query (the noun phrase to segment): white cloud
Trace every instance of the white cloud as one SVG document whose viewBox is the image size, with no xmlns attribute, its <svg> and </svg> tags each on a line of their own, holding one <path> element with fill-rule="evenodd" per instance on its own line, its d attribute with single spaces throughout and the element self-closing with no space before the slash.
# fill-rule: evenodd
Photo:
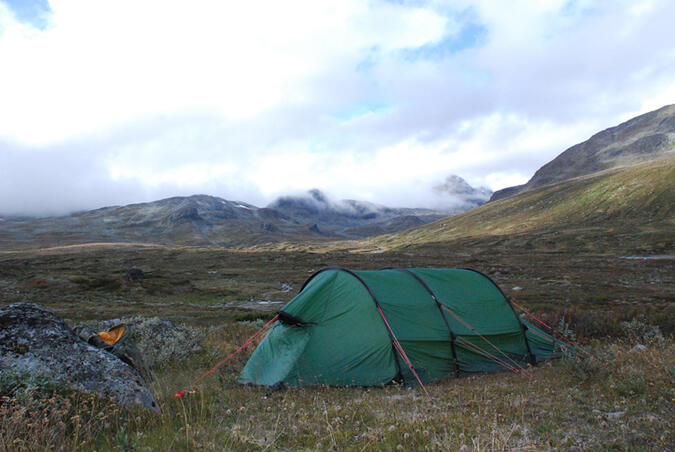
<svg viewBox="0 0 675 452">
<path fill-rule="evenodd" d="M 361 198 L 398 205 L 431 203 L 430 188 L 451 173 L 494 189 L 526 181 L 536 169 L 564 149 L 621 120 L 675 101 L 675 33 L 670 23 L 675 5 L 667 1 L 592 2 L 588 1 L 498 2 L 486 0 L 405 4 L 358 0 L 269 2 L 52 0 L 47 26 L 42 30 L 17 20 L 9 8 L 0 0 L 0 162 L 8 169 L 0 211 L 21 211 L 21 204 L 7 201 L 28 196 L 32 186 L 52 184 L 40 194 L 51 193 L 49 205 L 64 210 L 198 192 L 262 203 L 285 191 L 318 187 L 338 197 Z M 461 33 L 470 24 L 479 35 L 475 43 Z M 49 167 L 32 168 L 37 157 L 49 162 Z M 31 211 L 40 211 L 40 196 L 33 196 Z M 71 174 L 73 170 L 95 173 L 96 177 Z M 68 177 L 46 177 L 47 169 Z"/>
<path fill-rule="evenodd" d="M 72 1 L 52 1 L 53 16 L 49 27 L 41 32 L 7 18 L 7 10 L 2 14 L 8 24 L 0 37 L 0 57 L 5 68 L 0 76 L 0 98 L 4 99 L 0 120 L 0 135 L 10 136 L 29 143 L 45 143 L 93 132 L 154 115 L 169 115 L 193 111 L 209 112 L 231 121 L 246 120 L 265 110 L 286 102 L 305 101 L 304 85 L 313 77 L 325 70 L 326 62 L 357 58 L 361 49 L 377 46 L 387 50 L 424 44 L 440 37 L 445 20 L 432 12 L 385 5 L 370 10 L 348 2 L 228 2 L 102 1 L 98 0 Z"/>
</svg>

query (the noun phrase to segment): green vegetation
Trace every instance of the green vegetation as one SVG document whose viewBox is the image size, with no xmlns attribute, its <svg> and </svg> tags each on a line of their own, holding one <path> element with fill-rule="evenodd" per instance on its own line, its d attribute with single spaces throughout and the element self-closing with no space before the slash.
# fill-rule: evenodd
<svg viewBox="0 0 675 452">
<path fill-rule="evenodd" d="M 458 215 L 412 230 L 364 241 L 374 247 L 389 249 L 423 244 L 472 239 L 477 239 L 513 242 L 526 236 L 531 239 L 528 243 L 532 248 L 553 249 L 583 249 L 601 252 L 629 250 L 659 253 L 674 246 L 672 232 L 675 228 L 675 157 L 624 169 L 602 172 L 553 185 L 487 204 Z"/>
<path fill-rule="evenodd" d="M 675 159 L 671 159 L 590 176 L 520 194 L 414 230 L 361 242 L 268 245 L 242 250 L 211 248 L 98 244 L 0 253 L 0 305 L 26 300 L 49 306 L 72 323 L 134 315 L 165 318 L 187 324 L 205 333 L 204 350 L 156 368 L 152 389 L 162 406 L 161 413 L 129 411 L 87 394 L 58 391 L 44 384 L 4 386 L 0 395 L 0 451 L 58 448 L 65 450 L 511 450 L 567 449 L 668 450 L 675 448 L 673 430 L 675 366 L 675 276 L 672 269 L 675 192 Z M 247 349 L 205 380 L 198 393 L 175 401 L 173 395 L 234 350 L 283 304 L 294 296 L 310 273 L 330 264 L 365 270 L 387 266 L 472 267 L 489 274 L 508 294 L 553 326 L 575 333 L 596 358 L 588 360 L 564 359 L 548 362 L 519 375 L 506 372 L 443 380 L 429 385 L 430 397 L 407 387 L 357 388 L 310 387 L 277 391 L 238 385 L 234 380 L 254 347 Z M 142 269 L 146 278 L 135 283 L 123 278 L 132 265 Z M 635 259 L 655 255 L 664 259 Z"/>
<path fill-rule="evenodd" d="M 675 438 L 672 432 L 673 375 L 668 367 L 675 359 L 675 347 L 671 341 L 631 353 L 632 343 L 620 340 L 590 344 L 596 359 L 583 361 L 563 359 L 534 368 L 523 375 L 502 373 L 445 380 L 428 386 L 429 399 L 419 390 L 396 386 L 377 388 L 344 388 L 314 387 L 271 392 L 267 389 L 237 385 L 234 378 L 246 359 L 243 355 L 200 385 L 200 392 L 175 401 L 173 395 L 256 330 L 254 326 L 228 324 L 210 334 L 205 351 L 159 373 L 153 387 L 163 408 L 161 414 L 123 410 L 106 401 L 82 394 L 44 394 L 25 405 L 4 404 L 0 409 L 0 447 L 4 444 L 7 450 L 34 450 L 56 445 L 66 450 L 88 449 L 107 450 L 311 450 L 322 449 L 355 450 L 456 450 L 465 445 L 471 450 L 573 448 L 586 449 L 651 450 L 672 448 Z"/>
</svg>

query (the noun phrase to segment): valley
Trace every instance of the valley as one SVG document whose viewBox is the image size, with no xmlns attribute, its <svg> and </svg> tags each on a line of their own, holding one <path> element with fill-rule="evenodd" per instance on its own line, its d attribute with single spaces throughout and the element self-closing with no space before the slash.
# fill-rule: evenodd
<svg viewBox="0 0 675 452">
<path fill-rule="evenodd" d="M 301 200 L 288 198 L 266 208 L 204 196 L 173 198 L 143 205 L 107 208 L 54 219 L 10 220 L 0 223 L 0 307 L 24 301 L 49 307 L 71 324 L 134 315 L 167 319 L 197 330 L 205 337 L 201 353 L 154 368 L 150 388 L 161 406 L 161 413 L 123 409 L 107 401 L 75 394 L 41 394 L 48 401 L 20 411 L 0 403 L 0 438 L 28 449 L 47 448 L 57 440 L 70 449 L 125 450 L 424 450 L 512 450 L 564 449 L 671 450 L 675 442 L 672 425 L 675 351 L 675 157 L 664 155 L 543 185 L 440 219 L 432 212 L 390 209 L 343 202 L 341 209 L 317 209 L 323 202 L 319 192 Z M 429 396 L 400 384 L 363 388 L 302 387 L 279 390 L 238 385 L 236 377 L 254 348 L 249 347 L 199 385 L 197 393 L 176 401 L 172 396 L 239 346 L 297 294 L 306 278 L 328 265 L 367 270 L 388 267 L 470 267 L 488 274 L 512 299 L 564 334 L 571 335 L 589 351 L 593 358 L 562 357 L 515 374 L 506 372 L 444 379 L 428 384 Z M 73 410 L 56 415 L 48 403 L 71 404 Z M 83 412 L 114 412 L 103 424 Z M 406 226 L 386 231 L 382 221 Z M 35 430 L 30 418 L 42 419 L 43 429 Z M 129 278 L 132 268 L 142 276 Z"/>
</svg>

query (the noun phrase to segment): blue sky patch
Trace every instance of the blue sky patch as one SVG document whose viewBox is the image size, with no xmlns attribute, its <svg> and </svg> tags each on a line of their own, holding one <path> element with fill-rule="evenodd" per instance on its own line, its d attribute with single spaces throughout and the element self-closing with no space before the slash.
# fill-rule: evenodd
<svg viewBox="0 0 675 452">
<path fill-rule="evenodd" d="M 462 24 L 459 33 L 449 35 L 439 42 L 422 46 L 414 49 L 406 49 L 401 51 L 401 55 L 405 60 L 412 61 L 423 59 L 439 60 L 466 49 L 478 47 L 486 41 L 487 35 L 487 29 L 482 25 L 475 22 L 467 22 Z"/>
<path fill-rule="evenodd" d="M 343 112 L 333 115 L 334 117 L 342 122 L 346 122 L 371 114 L 384 114 L 392 110 L 390 106 L 383 103 L 365 102 Z"/>
<path fill-rule="evenodd" d="M 50 5 L 47 0 L 0 0 L 4 3 L 11 9 L 19 21 L 30 24 L 33 26 L 42 30 L 46 28 L 48 23 L 48 16 L 51 11 Z"/>
<path fill-rule="evenodd" d="M 367 51 L 365 57 L 362 58 L 356 66 L 356 72 L 366 72 L 374 67 L 377 63 L 380 56 L 381 49 L 377 46 L 371 46 Z"/>
</svg>

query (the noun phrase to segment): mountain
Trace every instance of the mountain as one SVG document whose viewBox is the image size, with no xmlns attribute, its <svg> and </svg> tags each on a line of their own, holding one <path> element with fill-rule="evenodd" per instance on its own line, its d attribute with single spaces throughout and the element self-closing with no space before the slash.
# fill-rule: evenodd
<svg viewBox="0 0 675 452">
<path fill-rule="evenodd" d="M 523 191 L 608 169 L 630 166 L 637 163 L 652 161 L 675 154 L 675 103 L 636 117 L 617 126 L 599 132 L 586 141 L 571 147 L 550 162 L 540 168 L 526 184 L 496 191 L 489 201 L 501 199 Z"/>
<path fill-rule="evenodd" d="M 331 200 L 321 191 L 314 189 L 301 196 L 282 196 L 266 207 L 282 212 L 298 222 L 313 222 L 320 231 L 345 237 L 356 238 L 393 232 L 411 228 L 474 208 L 488 201 L 492 192 L 486 188 L 473 188 L 460 176 L 450 175 L 444 182 L 433 187 L 433 193 L 437 205 L 437 209 L 413 208 L 393 208 L 367 202 L 348 199 L 335 201 Z"/>
<path fill-rule="evenodd" d="M 266 207 L 269 209 L 281 212 L 299 223 L 313 223 L 319 231 L 330 234 L 353 238 L 357 238 L 380 233 L 391 232 L 431 222 L 456 212 L 449 210 L 437 210 L 418 208 L 392 208 L 364 201 L 350 200 L 331 201 L 324 193 L 314 188 L 305 195 L 299 196 L 282 196 Z"/>
<path fill-rule="evenodd" d="M 165 244 L 237 246 L 245 244 L 287 240 L 295 238 L 312 236 L 312 232 L 277 211 L 259 208 L 243 202 L 236 202 L 205 195 L 196 195 L 188 197 L 175 197 L 153 202 L 103 208 L 90 211 L 75 213 L 68 216 L 33 219 L 28 218 L 6 219 L 0 225 L 0 249 L 10 249 L 16 247 L 44 247 L 82 243 L 103 242 L 132 242 Z"/>
<path fill-rule="evenodd" d="M 326 195 L 317 190 L 311 190 L 307 195 L 281 197 L 267 207 L 261 208 L 244 202 L 227 200 L 207 195 L 169 198 L 153 202 L 110 207 L 75 213 L 67 216 L 46 218 L 0 217 L 0 249 L 35 248 L 99 242 L 127 242 L 178 245 L 240 247 L 268 243 L 291 242 L 302 243 L 361 237 L 394 232 L 428 223 L 465 209 L 475 204 L 465 203 L 453 209 L 438 210 L 409 208 L 393 208 L 356 200 L 330 201 Z"/>
<path fill-rule="evenodd" d="M 655 161 L 599 172 L 528 190 L 507 198 L 485 204 L 472 210 L 413 229 L 367 240 L 368 245 L 381 250 L 432 245 L 436 248 L 441 243 L 463 243 L 470 248 L 472 243 L 488 243 L 492 246 L 516 250 L 543 249 L 549 252 L 565 250 L 618 253 L 675 254 L 675 155 Z"/>
<path fill-rule="evenodd" d="M 449 204 L 459 211 L 465 211 L 483 204 L 490 199 L 492 192 L 489 188 L 483 187 L 475 188 L 470 185 L 462 178 L 456 175 L 449 175 L 443 183 L 433 186 L 434 193 L 439 196 L 444 204 Z"/>
</svg>

